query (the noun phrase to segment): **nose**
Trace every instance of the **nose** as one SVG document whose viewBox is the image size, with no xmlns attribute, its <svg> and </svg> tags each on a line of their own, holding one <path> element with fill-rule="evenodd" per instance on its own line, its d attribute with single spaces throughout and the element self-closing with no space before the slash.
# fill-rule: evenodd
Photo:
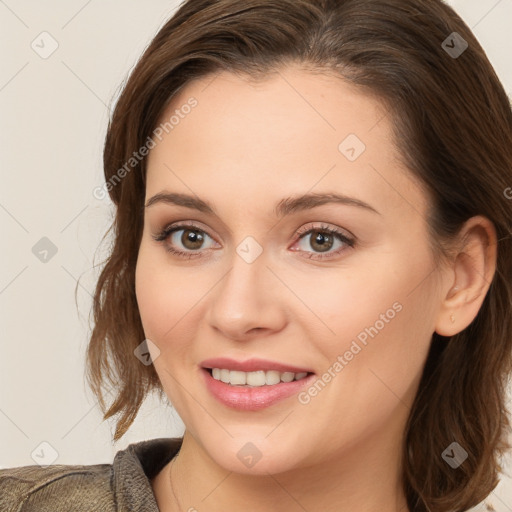
<svg viewBox="0 0 512 512">
<path fill-rule="evenodd" d="M 248 263 L 234 251 L 231 268 L 223 276 L 211 295 L 208 315 L 209 325 L 224 337 L 241 341 L 249 339 L 255 335 L 260 336 L 280 331 L 286 325 L 287 317 L 285 304 L 286 298 L 285 288 L 269 267 L 263 252 L 255 261 Z"/>
</svg>

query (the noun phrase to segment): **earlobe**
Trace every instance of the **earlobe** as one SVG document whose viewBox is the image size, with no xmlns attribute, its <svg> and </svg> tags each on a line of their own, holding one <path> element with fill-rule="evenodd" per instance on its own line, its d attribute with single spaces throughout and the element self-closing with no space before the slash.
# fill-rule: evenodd
<svg viewBox="0 0 512 512">
<path fill-rule="evenodd" d="M 454 259 L 453 266 L 450 273 L 452 284 L 454 279 L 455 283 L 448 291 L 442 299 L 435 328 L 435 332 L 443 336 L 450 337 L 460 332 L 470 325 L 477 315 L 488 291 L 496 269 L 497 247 L 497 238 L 494 226 L 490 220 L 481 216 L 477 216 L 468 220 L 461 231 L 461 238 L 463 245 Z"/>
</svg>

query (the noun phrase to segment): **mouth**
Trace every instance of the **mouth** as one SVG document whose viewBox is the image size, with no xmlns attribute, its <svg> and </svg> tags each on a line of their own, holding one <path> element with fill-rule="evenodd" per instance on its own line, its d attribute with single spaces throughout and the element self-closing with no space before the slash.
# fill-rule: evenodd
<svg viewBox="0 0 512 512">
<path fill-rule="evenodd" d="M 258 370 L 249 372 L 235 371 L 226 369 L 201 367 L 201 372 L 206 389 L 217 401 L 227 408 L 241 412 L 260 411 L 294 396 L 312 384 L 316 377 L 313 372 L 300 372 L 296 374 L 292 372 L 281 372 L 274 370 Z"/>
</svg>

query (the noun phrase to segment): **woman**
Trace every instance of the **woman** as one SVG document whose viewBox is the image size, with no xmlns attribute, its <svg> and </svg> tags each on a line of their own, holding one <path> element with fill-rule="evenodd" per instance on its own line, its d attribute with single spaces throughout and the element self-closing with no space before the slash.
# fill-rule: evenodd
<svg viewBox="0 0 512 512">
<path fill-rule="evenodd" d="M 112 251 L 99 279 L 94 302 L 95 324 L 88 351 L 88 376 L 108 419 L 118 414 L 116 441 L 127 431 L 147 393 L 155 389 L 175 407 L 187 428 L 183 438 L 155 439 L 135 444 L 117 454 L 113 465 L 26 467 L 3 470 L 0 483 L 2 510 L 83 510 L 208 511 L 249 509 L 253 511 L 309 510 L 434 511 L 468 510 L 484 500 L 499 482 L 500 457 L 507 453 L 506 384 L 512 368 L 512 277 L 511 258 L 512 114 L 509 99 L 475 36 L 451 8 L 437 0 L 188 0 L 160 30 L 131 74 L 113 113 L 104 148 L 105 188 L 117 208 Z M 107 388 L 117 395 L 108 406 L 104 399 Z"/>
</svg>

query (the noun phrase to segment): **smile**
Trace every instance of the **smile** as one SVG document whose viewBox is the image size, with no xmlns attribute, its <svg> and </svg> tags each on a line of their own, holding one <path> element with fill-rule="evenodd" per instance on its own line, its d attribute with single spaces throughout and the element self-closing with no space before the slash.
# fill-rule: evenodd
<svg viewBox="0 0 512 512">
<path fill-rule="evenodd" d="M 314 373 L 305 373 L 279 372 L 274 370 L 266 371 L 261 370 L 249 372 L 237 371 L 215 368 L 216 369 L 200 368 L 208 392 L 219 402 L 227 407 L 241 411 L 257 411 L 271 406 L 299 393 L 313 382 L 316 377 Z M 227 382 L 221 380 L 224 373 L 224 378 Z M 212 375 L 215 369 L 216 377 Z M 266 384 L 268 377 L 270 384 Z M 242 382 L 246 384 L 232 384 Z"/>
<path fill-rule="evenodd" d="M 213 368 L 209 371 L 214 379 L 234 386 L 242 386 L 259 387 L 279 384 L 281 382 L 286 383 L 305 378 L 309 372 L 292 373 L 294 372 L 281 372 L 274 370 L 265 371 L 263 370 L 247 372 L 216 368 Z"/>
</svg>

